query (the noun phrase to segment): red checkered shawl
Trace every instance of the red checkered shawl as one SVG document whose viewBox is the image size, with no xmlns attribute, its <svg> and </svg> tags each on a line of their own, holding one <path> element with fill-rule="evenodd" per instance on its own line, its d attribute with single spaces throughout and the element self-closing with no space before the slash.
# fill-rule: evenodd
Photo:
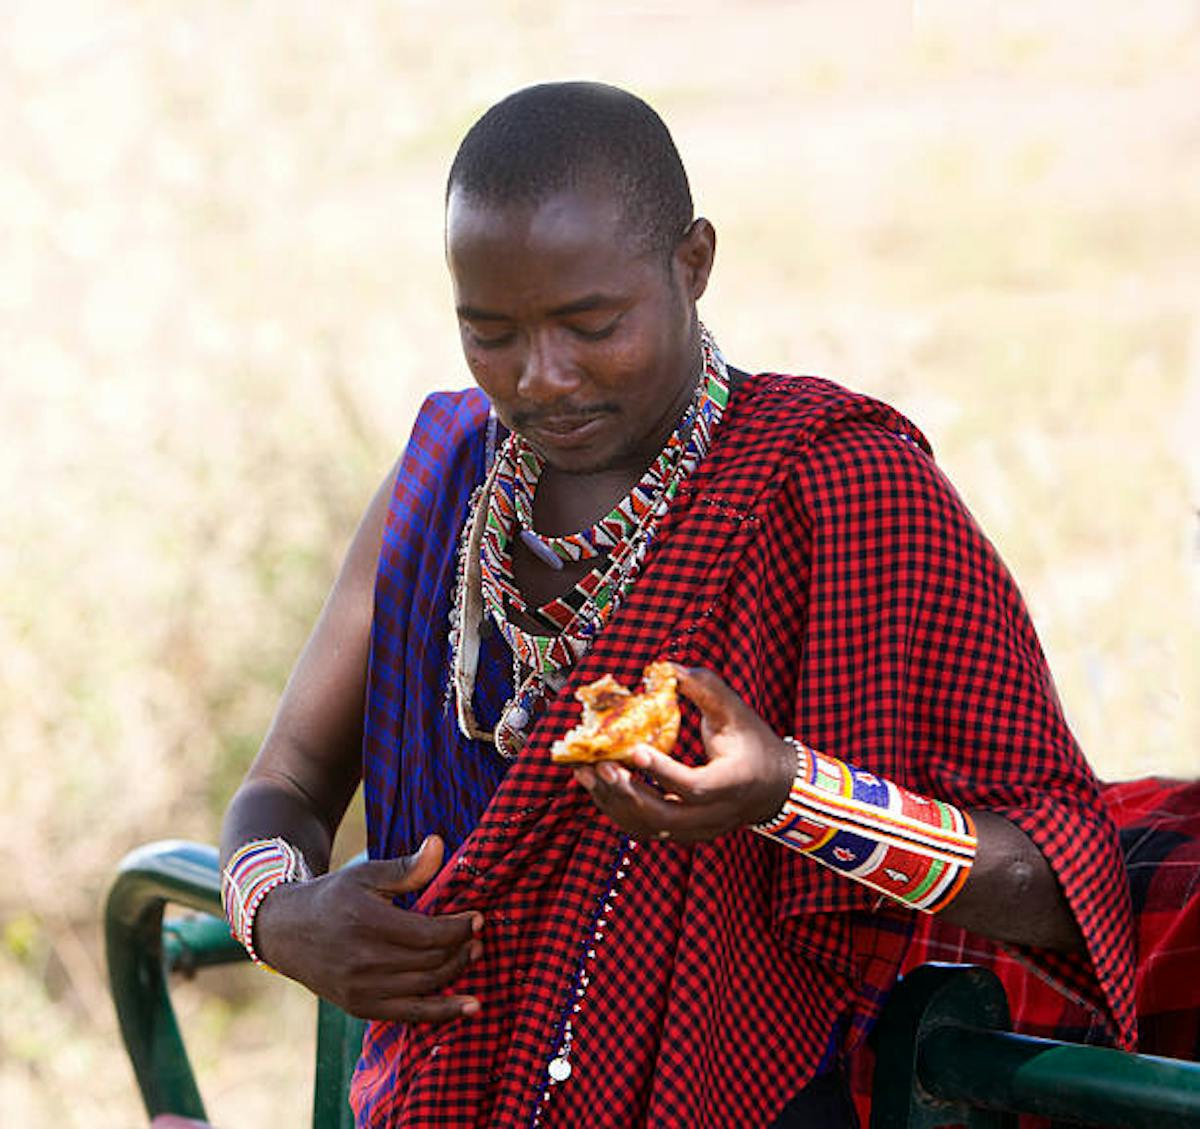
<svg viewBox="0 0 1200 1129">
<path fill-rule="evenodd" d="M 575 672 L 571 686 L 607 672 L 632 685 L 647 662 L 662 657 L 715 669 L 776 729 L 908 786 L 970 808 L 991 807 L 1024 828 L 1049 859 L 1088 939 L 1090 962 L 1032 953 L 1042 968 L 1099 1008 L 1123 1043 L 1130 1041 L 1132 969 L 1128 896 L 1113 827 L 1063 719 L 1032 626 L 1012 581 L 909 422 L 883 405 L 816 379 L 760 375 L 737 390 L 708 457 L 672 505 L 631 596 Z M 482 998 L 482 1015 L 438 1028 L 373 1024 L 352 1096 L 362 1124 L 372 1126 L 554 1125 L 715 1127 L 766 1125 L 820 1067 L 834 1038 L 852 1046 L 878 1013 L 912 930 L 908 911 L 876 907 L 873 893 L 745 830 L 702 845 L 643 843 L 623 863 L 622 837 L 547 753 L 550 744 L 578 716 L 569 689 L 555 702 L 498 788 L 477 827 L 419 904 L 427 912 L 483 911 L 484 955 L 454 987 Z M 570 1013 L 573 1036 L 570 1080 L 548 1087 L 546 1073 Z M 702 756 L 695 711 L 686 707 L 678 754 L 692 762 Z M 578 1012 L 571 1010 L 581 971 L 588 977 Z"/>
</svg>

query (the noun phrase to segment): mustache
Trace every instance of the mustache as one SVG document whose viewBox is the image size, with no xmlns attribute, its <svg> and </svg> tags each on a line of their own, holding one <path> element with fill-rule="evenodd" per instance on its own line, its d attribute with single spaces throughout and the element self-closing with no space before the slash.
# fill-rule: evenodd
<svg viewBox="0 0 1200 1129">
<path fill-rule="evenodd" d="M 549 408 L 518 410 L 512 413 L 512 425 L 515 430 L 521 431 L 551 425 L 559 428 L 584 423 L 603 415 L 616 414 L 618 409 L 614 404 L 597 404 L 582 406 L 561 405 Z"/>
</svg>

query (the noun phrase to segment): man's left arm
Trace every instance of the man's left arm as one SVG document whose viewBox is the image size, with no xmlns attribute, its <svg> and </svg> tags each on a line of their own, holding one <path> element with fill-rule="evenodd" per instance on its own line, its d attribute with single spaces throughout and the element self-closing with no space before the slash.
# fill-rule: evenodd
<svg viewBox="0 0 1200 1129">
<path fill-rule="evenodd" d="M 575 777 L 610 818 L 635 837 L 699 841 L 771 821 L 783 808 L 794 782 L 796 754 L 722 679 L 711 671 L 676 667 L 680 689 L 700 709 L 707 764 L 691 767 L 644 745 L 634 753 L 632 765 L 654 779 L 657 789 L 619 763 L 576 768 Z M 972 815 L 977 839 L 973 863 L 959 892 L 941 913 L 947 921 L 1001 942 L 1062 951 L 1082 951 L 1083 941 L 1071 910 L 1047 861 L 1029 837 L 1006 818 L 988 811 L 973 811 Z"/>
</svg>

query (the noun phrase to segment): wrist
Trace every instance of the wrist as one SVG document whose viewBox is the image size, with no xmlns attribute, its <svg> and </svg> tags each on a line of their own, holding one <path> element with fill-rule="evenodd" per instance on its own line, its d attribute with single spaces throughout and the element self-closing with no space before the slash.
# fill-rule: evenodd
<svg viewBox="0 0 1200 1129">
<path fill-rule="evenodd" d="M 222 901 L 232 934 L 243 946 L 253 961 L 263 967 L 270 967 L 262 958 L 256 947 L 255 928 L 258 916 L 267 899 L 279 886 L 307 882 L 312 876 L 304 858 L 298 849 L 282 838 L 254 840 L 242 845 L 231 857 L 222 875 Z"/>
<path fill-rule="evenodd" d="M 804 745 L 792 736 L 786 736 L 779 739 L 771 790 L 770 804 L 764 804 L 765 816 L 752 824 L 753 830 L 769 833 L 787 820 L 788 801 L 796 781 L 804 773 L 808 751 Z"/>
<path fill-rule="evenodd" d="M 294 912 L 288 911 L 292 893 L 302 883 L 290 883 L 284 882 L 273 887 L 263 896 L 253 917 L 250 938 L 253 948 L 253 956 L 260 965 L 274 971 L 285 972 L 286 962 L 280 962 L 279 941 L 295 931 Z"/>
</svg>

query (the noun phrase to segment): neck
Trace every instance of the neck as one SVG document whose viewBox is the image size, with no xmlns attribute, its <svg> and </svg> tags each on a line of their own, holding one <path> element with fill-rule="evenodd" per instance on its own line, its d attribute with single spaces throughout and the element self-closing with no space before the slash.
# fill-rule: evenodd
<svg viewBox="0 0 1200 1129">
<path fill-rule="evenodd" d="M 534 525 L 539 531 L 552 536 L 565 535 L 590 526 L 610 511 L 633 488 L 652 461 L 652 456 L 640 468 L 622 467 L 587 473 L 567 473 L 547 466 L 539 480 L 534 502 Z"/>
<path fill-rule="evenodd" d="M 588 527 L 607 514 L 632 490 L 663 451 L 694 401 L 696 384 L 704 375 L 702 369 L 697 381 L 691 384 L 687 396 L 675 406 L 669 417 L 670 422 L 656 446 L 618 464 L 589 472 L 568 472 L 546 465 L 538 482 L 534 498 L 534 527 L 543 534 L 561 536 Z"/>
</svg>

